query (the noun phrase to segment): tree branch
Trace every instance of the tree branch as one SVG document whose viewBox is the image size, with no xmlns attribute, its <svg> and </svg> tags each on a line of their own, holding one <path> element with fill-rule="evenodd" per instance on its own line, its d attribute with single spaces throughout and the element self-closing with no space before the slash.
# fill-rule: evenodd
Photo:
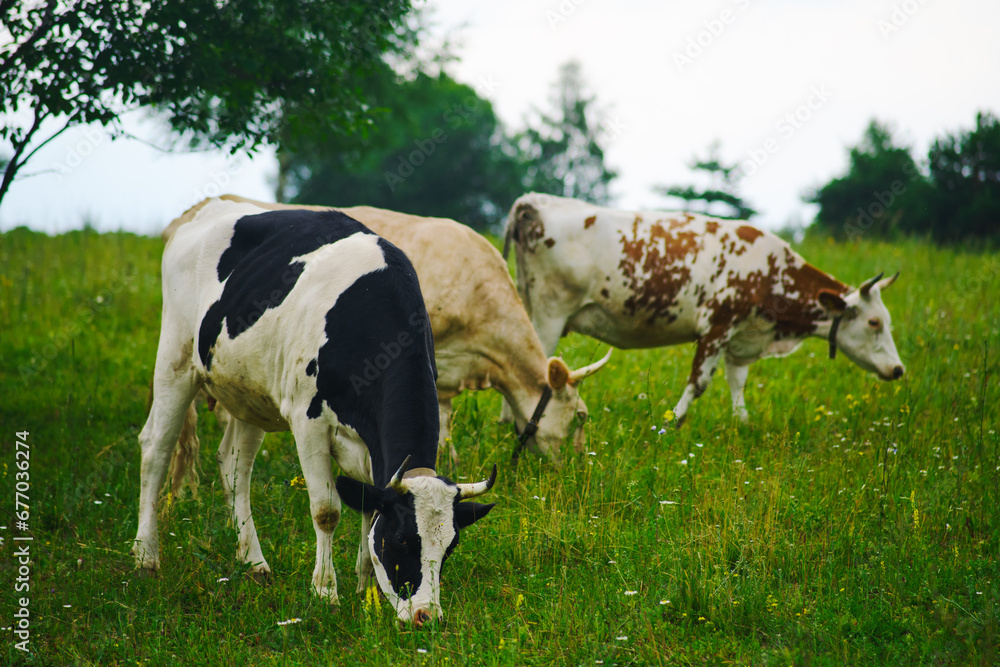
<svg viewBox="0 0 1000 667">
<path fill-rule="evenodd" d="M 38 129 L 42 119 L 36 107 L 34 121 L 31 127 L 26 133 L 22 140 L 14 145 L 14 153 L 11 157 L 5 169 L 2 182 L 0 182 L 0 205 L 12 182 L 17 171 L 22 167 L 26 160 L 18 160 L 25 149 L 31 138 Z"/>
<path fill-rule="evenodd" d="M 58 21 L 54 20 L 54 12 L 59 0 L 50 0 L 44 10 L 44 15 L 39 25 L 25 41 L 7 58 L 0 65 L 0 76 L 6 74 L 21 58 L 24 52 L 32 48 L 37 41 L 52 31 Z M 6 0 L 0 7 L 0 15 L 5 15 L 15 0 Z"/>
</svg>

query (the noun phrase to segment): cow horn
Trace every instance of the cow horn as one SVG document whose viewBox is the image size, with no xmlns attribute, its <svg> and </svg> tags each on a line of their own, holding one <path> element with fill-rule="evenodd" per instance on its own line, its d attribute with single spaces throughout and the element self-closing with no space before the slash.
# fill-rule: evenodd
<svg viewBox="0 0 1000 667">
<path fill-rule="evenodd" d="M 392 489 L 400 493 L 405 493 L 406 489 L 402 482 L 405 473 L 410 463 L 411 456 L 408 455 L 404 460 L 402 464 L 390 481 L 387 487 Z"/>
<path fill-rule="evenodd" d="M 477 483 L 457 484 L 459 491 L 459 500 L 471 498 L 485 493 L 492 488 L 496 480 L 497 472 L 497 467 L 494 463 L 491 475 L 488 479 Z"/>
<path fill-rule="evenodd" d="M 600 370 L 609 360 L 614 348 L 610 348 L 606 355 L 600 360 L 589 365 L 570 372 L 568 383 L 572 385 L 580 382 L 586 378 Z"/>
<path fill-rule="evenodd" d="M 884 274 L 884 272 L 877 276 L 863 283 L 859 289 L 860 295 L 865 298 L 868 298 L 870 293 L 871 288 L 880 280 Z"/>
<path fill-rule="evenodd" d="M 895 282 L 899 275 L 899 270 L 894 275 L 884 279 L 880 281 L 877 285 L 880 291 L 884 291 L 888 287 Z"/>
</svg>

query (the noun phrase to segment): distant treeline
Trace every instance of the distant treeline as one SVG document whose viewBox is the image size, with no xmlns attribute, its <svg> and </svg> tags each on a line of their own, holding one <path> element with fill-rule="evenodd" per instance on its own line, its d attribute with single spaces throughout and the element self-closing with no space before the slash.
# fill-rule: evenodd
<svg viewBox="0 0 1000 667">
<path fill-rule="evenodd" d="M 805 199 L 820 206 L 813 226 L 839 239 L 856 239 L 863 236 L 887 238 L 909 235 L 928 237 L 939 244 L 983 239 L 1000 240 L 1000 124 L 994 114 L 983 112 L 977 115 L 975 129 L 946 134 L 933 142 L 923 163 L 914 159 L 911 148 L 896 142 L 889 127 L 876 121 L 870 123 L 860 144 L 850 149 L 849 167 L 846 174 L 820 187 Z"/>
</svg>

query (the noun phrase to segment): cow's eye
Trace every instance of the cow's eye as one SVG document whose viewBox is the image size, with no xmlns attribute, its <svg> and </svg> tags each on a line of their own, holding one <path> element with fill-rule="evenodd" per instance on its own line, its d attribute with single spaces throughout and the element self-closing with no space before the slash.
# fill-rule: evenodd
<svg viewBox="0 0 1000 667">
<path fill-rule="evenodd" d="M 588 417 L 588 413 L 585 411 L 577 411 L 576 416 L 578 420 L 584 423 L 587 421 Z"/>
<path fill-rule="evenodd" d="M 869 326 L 873 328 L 879 328 L 881 323 L 880 324 L 880 320 L 876 318 L 873 318 L 868 321 Z"/>
</svg>

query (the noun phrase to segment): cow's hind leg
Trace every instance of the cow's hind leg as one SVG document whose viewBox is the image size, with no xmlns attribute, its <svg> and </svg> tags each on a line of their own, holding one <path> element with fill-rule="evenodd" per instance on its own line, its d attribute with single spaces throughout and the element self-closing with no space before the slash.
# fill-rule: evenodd
<svg viewBox="0 0 1000 667">
<path fill-rule="evenodd" d="M 242 561 L 251 565 L 251 572 L 269 574 L 270 569 L 262 553 L 252 514 L 250 499 L 250 485 L 254 461 L 262 443 L 265 433 L 259 428 L 230 416 L 217 456 L 224 490 L 238 533 L 238 556 Z"/>
<path fill-rule="evenodd" d="M 738 365 L 728 358 L 726 360 L 726 378 L 730 389 L 734 414 L 742 423 L 748 423 L 748 413 L 745 406 L 744 393 L 744 389 L 750 368 L 749 364 L 743 365 Z"/>
<path fill-rule="evenodd" d="M 722 355 L 728 335 L 725 328 L 714 328 L 698 340 L 691 372 L 687 385 L 674 410 L 677 427 L 682 424 L 687 412 L 693 401 L 702 395 L 709 385 L 711 378 Z"/>
<path fill-rule="evenodd" d="M 336 577 L 332 559 L 333 534 L 341 515 L 341 501 L 334 485 L 331 457 L 332 445 L 330 425 L 323 419 L 308 419 L 303 409 L 301 418 L 291 425 L 296 444 L 302 473 L 305 479 L 310 499 L 310 508 L 316 539 L 316 562 L 312 578 L 313 591 L 321 598 L 335 604 L 339 602 Z"/>
<path fill-rule="evenodd" d="M 141 449 L 140 490 L 138 528 L 132 551 L 138 568 L 152 570 L 159 568 L 159 546 L 157 528 L 157 503 L 159 494 L 167 475 L 173 451 L 177 443 L 186 413 L 197 392 L 199 385 L 195 372 L 190 363 L 191 351 L 188 347 L 180 350 L 164 348 L 158 354 L 153 386 L 153 399 L 148 418 L 138 437 Z"/>
</svg>

